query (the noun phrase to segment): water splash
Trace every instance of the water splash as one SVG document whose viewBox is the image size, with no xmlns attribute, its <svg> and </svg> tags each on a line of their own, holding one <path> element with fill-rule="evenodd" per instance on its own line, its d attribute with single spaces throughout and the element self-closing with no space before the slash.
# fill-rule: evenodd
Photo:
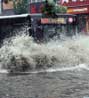
<svg viewBox="0 0 89 98">
<path fill-rule="evenodd" d="M 17 75 L 17 73 L 20 74 L 30 74 L 43 73 L 47 72 L 48 73 L 59 72 L 63 71 L 61 72 L 70 71 L 76 71 L 74 70 L 78 71 L 85 70 L 89 70 L 89 67 L 85 64 L 81 64 L 74 66 L 70 67 L 66 67 L 58 68 L 54 68 L 44 69 L 32 71 L 22 72 L 15 72 Z M 8 70 L 2 69 L 1 68 L 0 73 L 4 73 L 8 74 L 10 72 Z"/>
<path fill-rule="evenodd" d="M 23 70 L 24 66 L 26 66 L 25 68 L 34 70 L 39 69 L 47 69 L 48 71 L 50 70 L 46 68 L 52 67 L 56 72 L 59 67 L 59 71 L 62 67 L 62 70 L 69 70 L 70 68 L 75 69 L 76 69 L 76 65 L 83 64 L 89 65 L 89 43 L 88 45 L 89 37 L 87 36 L 81 35 L 75 36 L 71 38 L 66 38 L 59 40 L 55 40 L 57 41 L 51 40 L 50 42 L 46 43 L 40 43 L 38 44 L 34 42 L 33 38 L 32 38 L 27 35 L 23 34 L 21 35 L 17 35 L 5 40 L 1 48 L 0 49 L 0 62 L 1 68 L 7 69 L 22 70 Z M 79 69 L 79 66 L 78 67 Z M 51 70 L 52 72 L 52 69 Z"/>
</svg>

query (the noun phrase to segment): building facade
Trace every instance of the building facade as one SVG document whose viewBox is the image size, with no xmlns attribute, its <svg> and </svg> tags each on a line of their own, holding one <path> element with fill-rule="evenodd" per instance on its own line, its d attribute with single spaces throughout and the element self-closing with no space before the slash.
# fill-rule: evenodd
<svg viewBox="0 0 89 98">
<path fill-rule="evenodd" d="M 43 7 L 46 0 L 29 0 L 29 12 L 32 14 L 41 13 L 42 11 L 42 7 Z M 51 0 L 57 3 L 58 4 L 60 4 L 60 0 Z"/>
<path fill-rule="evenodd" d="M 79 19 L 78 18 L 79 22 L 78 25 L 79 23 L 78 29 L 79 27 L 79 32 L 87 32 L 88 35 L 89 33 L 89 0 L 61 0 L 61 5 L 67 6 L 68 7 L 67 12 L 67 13 L 72 14 L 76 14 L 77 15 Z"/>
<path fill-rule="evenodd" d="M 41 10 L 44 5 L 45 0 L 29 0 L 29 10 L 28 8 L 29 13 L 34 14 L 42 13 L 41 12 Z"/>
<path fill-rule="evenodd" d="M 0 0 L 0 15 L 13 15 L 14 14 L 13 5 L 13 0 Z"/>
<path fill-rule="evenodd" d="M 28 1 L 30 2 L 30 0 L 26 0 L 26 2 L 25 2 L 25 0 L 22 0 L 22 1 L 21 0 L 0 0 L 0 15 L 14 15 L 14 14 L 20 14 L 23 13 L 24 15 L 25 11 L 23 12 L 24 8 L 28 10 L 28 6 L 29 6 L 29 4 L 27 5 L 25 3 L 27 2 L 28 3 Z M 16 5 L 19 3 L 20 6 L 17 6 L 18 8 L 16 8 Z M 21 1 L 22 3 L 21 4 L 18 1 Z M 21 13 L 19 12 L 18 11 L 21 11 Z M 26 11 L 26 14 L 28 11 Z M 22 1 L 23 1 L 23 2 Z M 26 7 L 25 7 L 26 6 Z M 17 10 L 18 10 L 18 11 Z M 18 12 L 18 13 L 17 12 Z"/>
<path fill-rule="evenodd" d="M 14 2 L 20 1 L 18 0 L 0 0 L 0 15 L 11 15 L 15 14 L 14 9 Z M 42 7 L 43 7 L 46 0 L 27 0 L 28 2 L 28 7 L 27 5 L 28 9 L 28 13 L 35 14 L 41 13 L 42 11 Z M 61 0 L 52 0 L 58 3 L 61 3 L 59 1 Z"/>
</svg>

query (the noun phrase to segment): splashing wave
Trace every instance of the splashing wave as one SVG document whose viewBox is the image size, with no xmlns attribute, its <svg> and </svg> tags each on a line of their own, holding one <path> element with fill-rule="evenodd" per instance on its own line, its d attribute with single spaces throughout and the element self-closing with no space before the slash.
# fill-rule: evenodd
<svg viewBox="0 0 89 98">
<path fill-rule="evenodd" d="M 75 67 L 76 65 L 83 64 L 89 65 L 89 44 L 88 46 L 89 37 L 87 36 L 82 35 L 76 36 L 72 38 L 65 38 L 65 40 L 55 40 L 57 41 L 51 40 L 50 42 L 46 43 L 42 43 L 38 44 L 34 42 L 33 38 L 32 38 L 27 35 L 24 34 L 20 35 L 14 36 L 8 39 L 5 39 L 5 40 L 1 48 L 0 49 L 0 62 L 1 68 L 8 69 L 8 70 L 21 71 L 25 71 L 31 69 L 31 70 L 40 69 L 46 69 L 50 67 L 51 69 L 51 67 L 55 69 L 55 68 L 57 69 L 58 68 Z"/>
</svg>

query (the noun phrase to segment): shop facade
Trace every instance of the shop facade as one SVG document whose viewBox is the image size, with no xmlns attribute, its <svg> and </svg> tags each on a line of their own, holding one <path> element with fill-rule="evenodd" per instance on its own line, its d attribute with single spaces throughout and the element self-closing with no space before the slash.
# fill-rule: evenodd
<svg viewBox="0 0 89 98">
<path fill-rule="evenodd" d="M 67 12 L 67 13 L 72 14 L 73 14 L 77 15 L 78 19 L 78 28 L 79 32 L 83 32 L 81 33 L 86 32 L 86 34 L 89 34 L 89 0 L 61 0 L 61 5 L 67 6 L 68 7 Z"/>
</svg>

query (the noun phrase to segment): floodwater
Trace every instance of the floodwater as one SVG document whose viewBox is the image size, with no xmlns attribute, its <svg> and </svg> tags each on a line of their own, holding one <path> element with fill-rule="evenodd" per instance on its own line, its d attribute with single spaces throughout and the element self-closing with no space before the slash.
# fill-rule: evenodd
<svg viewBox="0 0 89 98">
<path fill-rule="evenodd" d="M 10 38 L 5 40 L 4 43 L 0 49 L 0 73 L 1 71 L 0 78 L 0 98 L 88 98 L 89 96 L 89 43 L 88 45 L 89 37 L 87 36 L 81 35 L 75 36 L 71 38 L 63 38 L 60 40 L 51 40 L 50 42 L 41 44 L 42 43 L 38 44 L 33 41 L 33 39 L 26 35 L 27 36 L 23 35 L 22 36 L 18 36 Z M 28 73 L 22 74 L 8 74 L 8 70 L 7 68 L 8 64 L 10 66 L 14 65 L 11 59 L 14 55 L 16 61 L 15 66 L 16 64 L 20 65 L 22 64 L 21 57 L 24 57 L 27 61 L 28 62 L 27 64 L 32 67 L 32 71 L 30 70 L 29 69 Z M 36 66 L 41 65 L 40 68 L 40 69 Z M 20 60 L 20 64 L 16 62 Z"/>
<path fill-rule="evenodd" d="M 84 69 L 80 69 L 82 68 L 74 70 L 71 71 L 71 70 L 55 72 L 47 73 L 43 72 L 45 73 L 39 73 L 24 75 L 15 75 L 10 76 L 3 74 L 0 75 L 1 79 L 0 77 L 0 98 L 88 98 L 89 94 L 89 71 Z"/>
</svg>

